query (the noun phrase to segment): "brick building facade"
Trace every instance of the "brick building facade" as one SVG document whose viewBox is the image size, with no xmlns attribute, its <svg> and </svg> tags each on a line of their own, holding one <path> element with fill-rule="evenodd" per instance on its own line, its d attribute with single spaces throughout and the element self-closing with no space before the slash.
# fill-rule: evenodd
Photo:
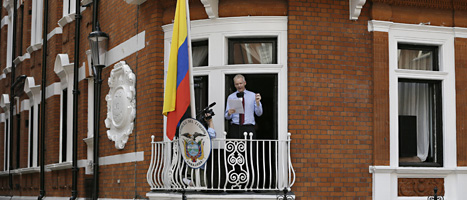
<svg viewBox="0 0 467 200">
<path fill-rule="evenodd" d="M 467 41 L 467 2 L 462 0 L 442 1 L 337 0 L 331 1 L 303 0 L 189 0 L 195 83 L 198 110 L 215 101 L 213 120 L 218 138 L 226 139 L 222 133 L 228 129 L 228 122 L 223 117 L 227 97 L 231 92 L 233 75 L 243 73 L 248 81 L 247 89 L 261 93 L 265 114 L 257 120 L 258 139 L 285 140 L 291 132 L 290 156 L 296 179 L 291 189 L 296 199 L 420 199 L 433 194 L 434 185 L 446 199 L 462 199 L 461 194 L 467 183 L 467 138 L 465 131 L 467 112 L 465 85 Z M 74 186 L 79 198 L 91 198 L 93 193 L 93 131 L 99 130 L 99 155 L 98 198 L 105 199 L 180 198 L 180 192 L 152 191 L 146 178 L 151 162 L 151 135 L 158 141 L 164 141 L 165 120 L 162 114 L 164 83 L 168 62 L 176 0 L 80 0 L 81 15 L 76 15 L 76 0 L 2 0 L 0 39 L 0 199 L 36 199 L 41 189 L 41 151 L 44 152 L 44 198 L 71 198 Z M 94 123 L 95 83 L 89 50 L 88 36 L 94 29 L 96 19 L 100 28 L 109 35 L 109 45 L 102 76 L 98 130 Z M 114 69 L 128 65 L 135 78 L 134 97 L 128 96 L 135 105 L 134 113 L 126 107 L 114 106 L 112 99 L 118 87 L 109 86 L 109 78 L 118 76 Z M 204 193 L 189 194 L 188 199 L 228 198 L 233 199 L 276 199 L 282 193 L 278 190 L 266 192 Z M 130 131 L 128 139 L 111 140 L 113 132 L 107 126 L 108 108 L 125 110 L 118 117 Z M 255 52 L 251 49 L 236 57 L 234 45 L 262 44 L 264 48 Z M 73 156 L 77 153 L 77 185 L 73 186 Z M 74 127 L 77 135 L 77 151 L 73 152 Z M 77 95 L 77 111 L 73 113 L 74 95 Z M 74 91 L 74 77 L 78 77 L 78 92 Z M 47 92 L 41 93 L 44 82 Z M 47 34 L 44 45 L 44 27 Z"/>
</svg>

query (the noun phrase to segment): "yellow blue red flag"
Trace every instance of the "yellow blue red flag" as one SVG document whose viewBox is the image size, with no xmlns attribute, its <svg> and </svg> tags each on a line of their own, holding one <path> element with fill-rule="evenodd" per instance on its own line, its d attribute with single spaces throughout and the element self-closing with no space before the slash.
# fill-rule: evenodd
<svg viewBox="0 0 467 200">
<path fill-rule="evenodd" d="M 172 39 L 166 83 L 164 100 L 163 113 L 167 118 L 166 134 L 169 139 L 173 140 L 178 125 L 182 117 L 187 111 L 190 104 L 189 57 L 188 42 L 188 34 L 186 4 L 186 0 L 178 0 L 176 8 Z"/>
</svg>

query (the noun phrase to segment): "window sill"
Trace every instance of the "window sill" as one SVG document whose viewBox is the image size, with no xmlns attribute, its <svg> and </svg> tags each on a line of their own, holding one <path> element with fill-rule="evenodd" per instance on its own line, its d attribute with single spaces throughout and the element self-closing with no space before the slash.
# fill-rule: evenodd
<svg viewBox="0 0 467 200">
<path fill-rule="evenodd" d="M 18 56 L 13 62 L 16 66 L 17 65 L 25 60 L 30 58 L 30 55 L 31 54 L 27 53 L 22 56 Z"/>
<path fill-rule="evenodd" d="M 7 171 L 1 171 L 0 173 L 0 177 L 3 176 L 8 176 L 9 174 L 9 172 Z"/>
<path fill-rule="evenodd" d="M 6 74 L 7 74 L 11 72 L 11 66 L 6 66 L 8 67 L 5 67 L 3 71 L 5 75 Z"/>
<path fill-rule="evenodd" d="M 40 172 L 40 168 L 38 167 L 29 167 L 27 168 L 22 168 L 17 170 L 18 173 L 21 174 L 26 174 Z"/>
<path fill-rule="evenodd" d="M 437 175 L 458 174 L 467 174 L 467 167 L 444 168 L 440 167 L 400 167 L 380 166 L 369 166 L 369 173 L 375 174 L 378 173 L 386 173 L 407 174 L 416 174 Z"/>
<path fill-rule="evenodd" d="M 46 165 L 46 168 L 53 171 L 67 169 L 71 169 L 72 167 L 72 162 L 70 161 L 66 161 L 68 162 L 65 162 L 53 164 Z"/>
<path fill-rule="evenodd" d="M 71 14 L 66 15 L 61 18 L 58 22 L 58 25 L 62 28 L 67 24 L 73 22 L 75 19 L 75 15 L 76 15 L 75 13 L 71 13 Z"/>
<path fill-rule="evenodd" d="M 32 52 L 36 51 L 42 48 L 42 42 L 29 46 L 27 49 L 27 52 L 30 54 L 32 54 Z"/>
</svg>

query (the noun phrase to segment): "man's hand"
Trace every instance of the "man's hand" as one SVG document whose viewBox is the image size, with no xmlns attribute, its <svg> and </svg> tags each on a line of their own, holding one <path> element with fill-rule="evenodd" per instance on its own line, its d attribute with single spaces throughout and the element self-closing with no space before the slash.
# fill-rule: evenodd
<svg viewBox="0 0 467 200">
<path fill-rule="evenodd" d="M 233 114 L 234 112 L 235 114 L 235 109 L 230 109 L 229 108 L 228 113 L 229 116 Z"/>
<path fill-rule="evenodd" d="M 259 103 L 261 99 L 261 97 L 260 93 L 257 93 L 255 96 L 255 98 L 257 106 L 259 106 Z"/>
</svg>

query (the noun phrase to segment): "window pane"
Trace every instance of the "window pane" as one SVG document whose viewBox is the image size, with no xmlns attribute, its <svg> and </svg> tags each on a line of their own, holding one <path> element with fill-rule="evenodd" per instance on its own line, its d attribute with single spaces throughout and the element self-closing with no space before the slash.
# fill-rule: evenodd
<svg viewBox="0 0 467 200">
<path fill-rule="evenodd" d="M 205 41 L 195 42 L 192 43 L 192 49 L 193 63 L 193 67 L 206 66 L 208 66 L 208 42 L 206 39 Z"/>
<path fill-rule="evenodd" d="M 441 127 L 441 81 L 429 81 L 409 80 L 401 79 L 399 82 L 399 101 L 399 158 L 401 163 L 431 163 L 442 164 L 442 152 L 441 141 L 442 136 Z"/>
<path fill-rule="evenodd" d="M 66 162 L 67 160 L 67 106 L 68 102 L 67 95 L 67 89 L 64 89 L 62 95 L 62 139 L 61 144 L 62 142 L 62 147 L 61 151 L 62 153 L 62 158 L 61 162 Z"/>
<path fill-rule="evenodd" d="M 196 111 L 197 115 L 201 111 L 206 107 L 208 106 L 208 76 L 194 76 L 194 83 L 195 97 Z"/>
<path fill-rule="evenodd" d="M 278 74 L 243 74 L 245 78 L 247 83 L 246 90 L 256 93 L 260 93 L 261 97 L 261 102 L 263 110 L 263 114 L 259 117 L 255 115 L 255 123 L 256 121 L 255 130 L 257 135 L 256 139 L 278 139 Z M 228 96 L 237 90 L 233 82 L 233 79 L 236 74 L 225 74 L 225 95 L 224 97 L 226 104 Z M 227 133 L 231 125 L 230 121 L 225 121 L 225 125 L 224 129 Z"/>
<path fill-rule="evenodd" d="M 422 70 L 433 71 L 438 71 L 437 60 L 437 47 L 420 46 L 408 45 L 401 45 L 400 43 L 398 51 L 398 69 Z"/>
<path fill-rule="evenodd" d="M 33 165 L 33 135 L 34 117 L 34 106 L 31 106 L 30 109 L 30 118 L 29 135 L 29 167 L 32 167 Z"/>
<path fill-rule="evenodd" d="M 277 64 L 277 60 L 276 55 L 277 55 L 276 44 L 276 39 L 229 39 L 229 64 Z"/>
</svg>

